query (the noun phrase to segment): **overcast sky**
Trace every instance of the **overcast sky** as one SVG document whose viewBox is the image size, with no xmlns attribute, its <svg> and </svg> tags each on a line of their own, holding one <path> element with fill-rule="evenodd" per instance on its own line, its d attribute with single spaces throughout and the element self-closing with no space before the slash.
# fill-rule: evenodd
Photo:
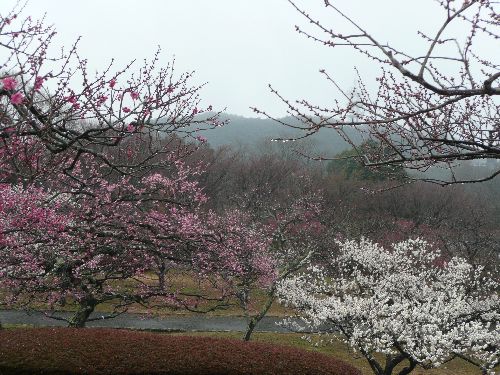
<svg viewBox="0 0 500 375">
<path fill-rule="evenodd" d="M 198 82 L 208 82 L 202 93 L 205 103 L 234 114 L 252 116 L 249 106 L 256 106 L 275 115 L 285 115 L 285 108 L 268 90 L 267 85 L 271 84 L 290 99 L 306 98 L 321 104 L 329 104 L 337 95 L 318 73 L 319 68 L 327 68 L 345 88 L 353 87 L 355 78 L 353 66 L 357 66 L 368 79 L 378 71 L 366 59 L 346 49 L 327 48 L 305 39 L 293 30 L 295 24 L 306 25 L 303 17 L 285 0 L 31 0 L 24 14 L 39 17 L 46 13 L 48 22 L 53 23 L 58 31 L 57 43 L 69 46 L 81 35 L 80 53 L 88 58 L 90 68 L 101 69 L 114 57 L 120 63 L 152 56 L 159 44 L 162 49 L 162 59 L 166 64 L 175 54 L 178 69 L 195 71 Z M 419 0 L 336 0 L 336 4 L 361 23 L 383 42 L 390 42 L 397 46 L 405 46 L 414 51 L 420 49 L 416 29 L 435 30 L 442 18 L 433 1 Z M 322 0 L 302 0 L 310 13 L 334 27 L 336 22 L 326 11 Z M 0 0 L 0 10 L 3 14 L 13 6 L 14 0 Z"/>
</svg>

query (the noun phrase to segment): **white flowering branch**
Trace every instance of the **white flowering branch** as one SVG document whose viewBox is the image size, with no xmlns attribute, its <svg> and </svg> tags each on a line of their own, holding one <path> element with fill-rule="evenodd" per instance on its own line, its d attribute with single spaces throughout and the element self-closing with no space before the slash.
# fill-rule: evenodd
<svg viewBox="0 0 500 375">
<path fill-rule="evenodd" d="M 327 270 L 321 267 L 310 267 L 307 272 L 285 280 L 280 284 L 278 292 L 282 301 L 294 307 L 309 326 L 341 334 L 343 340 L 367 359 L 374 373 L 378 375 L 409 374 L 418 365 L 425 368 L 436 367 L 457 356 L 467 359 L 482 369 L 483 373 L 491 372 L 499 362 L 500 333 L 496 330 L 500 315 L 499 282 L 492 275 L 460 258 L 445 259 L 439 251 L 421 239 L 409 240 L 394 244 L 390 250 L 368 240 L 338 242 L 341 254 L 332 261 L 333 266 Z M 374 353 L 385 354 L 385 364 L 375 358 Z M 401 369 L 403 362 L 408 365 Z"/>
</svg>

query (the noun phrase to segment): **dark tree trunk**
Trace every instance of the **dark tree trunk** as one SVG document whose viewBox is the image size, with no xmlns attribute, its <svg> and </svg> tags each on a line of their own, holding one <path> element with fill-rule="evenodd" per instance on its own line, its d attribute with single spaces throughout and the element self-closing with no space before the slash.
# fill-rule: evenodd
<svg viewBox="0 0 500 375">
<path fill-rule="evenodd" d="M 247 328 L 244 335 L 243 340 L 245 341 L 249 341 L 254 330 L 258 322 L 254 316 L 248 323 Z"/>
<path fill-rule="evenodd" d="M 404 354 L 400 354 L 395 356 L 391 355 L 386 355 L 385 360 L 385 365 L 383 365 L 373 358 L 370 354 L 365 352 L 361 350 L 362 353 L 368 361 L 371 368 L 375 375 L 393 375 L 395 368 L 404 361 L 408 361 L 409 365 L 398 371 L 396 375 L 408 375 L 416 368 L 417 362 L 413 361 L 411 358 Z"/>
<path fill-rule="evenodd" d="M 78 309 L 70 320 L 68 326 L 75 328 L 84 328 L 87 321 L 94 310 L 98 302 L 92 299 L 84 301 L 80 304 Z"/>
<path fill-rule="evenodd" d="M 417 363 L 410 359 L 409 360 L 409 366 L 406 367 L 401 370 L 398 375 L 407 375 L 411 373 L 415 368 Z"/>
<path fill-rule="evenodd" d="M 165 262 L 165 260 L 161 260 L 161 263 L 159 268 L 158 277 L 158 282 L 159 282 L 158 286 L 161 292 L 165 290 L 166 276 L 167 268 Z"/>
<path fill-rule="evenodd" d="M 251 317 L 251 318 L 248 322 L 247 328 L 243 338 L 244 341 L 249 341 L 254 330 L 257 325 L 264 317 L 265 316 L 272 305 L 275 299 L 274 291 L 274 287 L 270 293 L 269 293 L 267 302 L 266 303 L 260 312 L 255 316 Z"/>
</svg>

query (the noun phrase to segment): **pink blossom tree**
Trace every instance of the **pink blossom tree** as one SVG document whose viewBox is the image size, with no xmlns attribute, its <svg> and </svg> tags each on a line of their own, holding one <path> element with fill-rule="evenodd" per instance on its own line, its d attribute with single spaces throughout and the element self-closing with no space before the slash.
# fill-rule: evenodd
<svg viewBox="0 0 500 375">
<path fill-rule="evenodd" d="M 138 70 L 133 70 L 135 61 L 115 71 L 112 59 L 105 71 L 92 74 L 87 70 L 87 61 L 78 51 L 78 41 L 68 50 L 53 56 L 52 41 L 56 34 L 53 28 L 29 17 L 22 20 L 19 12 L 23 9 L 15 8 L 10 13 L 0 16 L 0 47 L 5 57 L 0 63 L 0 137 L 3 141 L 3 152 L 9 152 L 12 160 L 24 159 L 23 153 L 30 152 L 20 147 L 15 147 L 12 138 L 25 144 L 36 142 L 41 151 L 37 156 L 38 162 L 30 165 L 36 169 L 28 171 L 11 166 L 11 173 L 19 179 L 34 179 L 38 175 L 45 175 L 48 169 L 60 166 L 68 173 L 82 155 L 87 154 L 121 174 L 131 174 L 133 170 L 151 167 L 151 159 L 158 155 L 168 153 L 158 140 L 174 133 L 181 137 L 196 138 L 196 131 L 220 125 L 216 114 L 199 115 L 212 107 L 202 108 L 199 93 L 202 86 L 191 85 L 193 72 L 176 74 L 174 61 L 161 68 L 159 51 Z M 125 146 L 126 140 L 141 136 L 143 147 L 149 151 L 132 161 L 127 161 L 109 152 L 110 147 L 123 147 L 125 154 L 131 151 Z"/>
<path fill-rule="evenodd" d="M 103 303 L 113 304 L 115 311 L 108 317 L 112 317 L 124 311 L 130 303 L 144 303 L 154 295 L 175 304 L 176 293 L 166 286 L 164 264 L 168 261 L 179 267 L 195 267 L 196 252 L 202 251 L 202 229 L 199 209 L 205 198 L 193 178 L 196 173 L 186 167 L 178 160 L 173 159 L 170 176 L 160 173 L 148 174 L 134 182 L 129 176 L 119 176 L 112 181 L 101 174 L 100 166 L 87 163 L 85 155 L 75 165 L 71 177 L 63 174 L 46 189 L 5 187 L 1 202 L 0 221 L 2 225 L 0 250 L 2 262 L 2 278 L 8 287 L 14 302 L 43 302 L 52 308 L 72 302 L 77 305 L 77 311 L 69 321 L 70 326 L 83 326 L 97 306 Z M 158 273 L 158 279 L 150 280 L 146 274 L 152 271 Z"/>
<path fill-rule="evenodd" d="M 215 286 L 236 301 L 237 306 L 243 311 L 247 321 L 247 327 L 243 339 L 248 341 L 260 321 L 266 316 L 277 297 L 277 285 L 308 265 L 324 241 L 325 228 L 320 222 L 321 198 L 319 193 L 311 193 L 287 204 L 276 204 L 265 209 L 260 220 L 248 213 L 234 209 L 227 212 L 214 222 L 212 238 L 216 244 L 211 250 L 215 252 L 212 262 Z"/>
<path fill-rule="evenodd" d="M 0 63 L 0 187 L 0 277 L 10 293 L 10 302 L 20 303 L 43 302 L 52 307 L 72 302 L 78 309 L 68 324 L 83 327 L 98 304 L 113 304 L 114 310 L 110 317 L 125 311 L 128 305 L 135 302 L 141 303 L 154 296 L 172 303 L 178 303 L 176 291 L 167 287 L 165 263 L 170 262 L 178 267 L 202 268 L 196 254 L 204 249 L 201 207 L 206 199 L 195 179 L 200 169 L 187 167 L 181 160 L 191 149 L 183 146 L 182 138 L 202 139 L 194 132 L 220 125 L 216 114 L 198 115 L 212 108 L 201 108 L 199 93 L 201 86 L 190 85 L 193 73 L 177 74 L 173 62 L 159 69 L 159 52 L 135 72 L 132 63 L 116 71 L 112 63 L 102 72 L 91 75 L 76 43 L 69 50 L 58 55 L 51 55 L 51 44 L 56 31 L 29 17 L 22 21 L 17 8 L 6 15 L 0 15 L 0 47 L 6 57 Z M 155 272 L 158 278 L 152 282 L 146 277 L 148 272 Z"/>
</svg>

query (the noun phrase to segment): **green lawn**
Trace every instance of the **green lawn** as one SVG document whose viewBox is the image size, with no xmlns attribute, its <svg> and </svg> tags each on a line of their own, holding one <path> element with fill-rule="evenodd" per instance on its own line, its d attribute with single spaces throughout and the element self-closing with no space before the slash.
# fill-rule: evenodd
<svg viewBox="0 0 500 375">
<path fill-rule="evenodd" d="M 171 290 L 178 290 L 187 293 L 199 293 L 201 289 L 207 297 L 215 298 L 218 297 L 217 291 L 213 290 L 208 282 L 199 284 L 193 276 L 185 272 L 178 272 L 172 271 L 170 276 Z M 144 313 L 153 314 L 161 317 L 175 315 L 191 315 L 194 313 L 182 308 L 177 309 L 165 307 L 149 309 L 139 304 L 133 304 L 128 307 L 128 312 L 141 314 Z M 244 316 L 244 312 L 238 305 L 237 300 L 230 300 L 231 306 L 224 308 L 217 309 L 208 313 L 211 316 Z M 266 301 L 267 297 L 265 291 L 257 289 L 252 291 L 251 300 L 252 313 L 259 311 Z M 276 302 L 271 307 L 267 315 L 269 316 L 286 317 L 290 312 L 290 310 Z M 99 304 L 94 311 L 102 313 L 111 313 L 115 305 L 118 301 L 110 301 Z M 120 280 L 115 282 L 116 286 L 125 290 L 132 289 L 136 282 L 130 279 L 128 280 Z M 48 310 L 49 306 L 42 299 L 39 301 L 29 301 L 29 306 L 34 309 L 43 310 Z M 59 305 L 55 308 L 59 311 L 76 311 L 77 307 L 70 299 L 64 306 Z M 19 295 L 17 304 L 10 308 L 22 308 L 28 300 Z M 155 283 L 155 275 L 149 274 L 140 280 L 145 283 Z M 213 305 L 200 303 L 200 309 L 207 309 Z M 0 297 L 2 297 L 7 293 L 0 288 Z M 151 305 L 155 304 L 154 298 Z"/>
</svg>

